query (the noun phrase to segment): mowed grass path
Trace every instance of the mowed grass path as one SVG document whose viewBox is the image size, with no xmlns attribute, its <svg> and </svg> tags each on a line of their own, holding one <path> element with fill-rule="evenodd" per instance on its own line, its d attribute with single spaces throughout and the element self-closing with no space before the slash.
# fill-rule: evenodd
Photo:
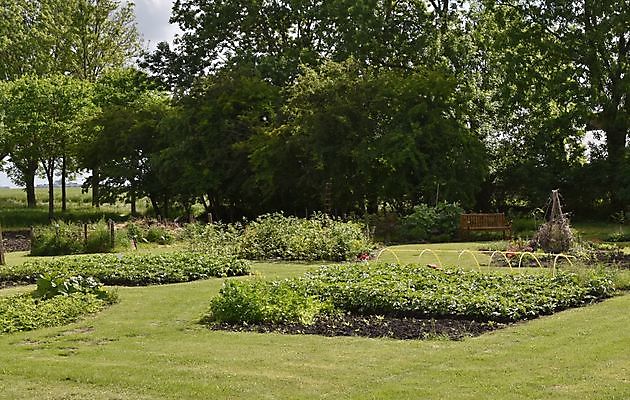
<svg viewBox="0 0 630 400">
<path fill-rule="evenodd" d="M 210 331 L 196 323 L 220 288 L 223 280 L 213 279 L 193 283 L 137 288 L 119 288 L 120 302 L 103 312 L 70 326 L 0 336 L 0 399 L 9 399 L 305 399 L 630 399 L 630 295 L 617 297 L 589 307 L 567 311 L 459 342 L 439 340 L 419 341 L 220 332 Z M 267 277 L 284 277 L 300 274 L 314 266 L 289 264 L 257 264 L 255 268 Z"/>
</svg>

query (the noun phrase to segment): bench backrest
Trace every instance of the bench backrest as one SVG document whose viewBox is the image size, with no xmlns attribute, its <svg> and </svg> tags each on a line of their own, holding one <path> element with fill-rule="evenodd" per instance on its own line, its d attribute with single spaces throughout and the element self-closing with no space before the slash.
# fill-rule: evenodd
<svg viewBox="0 0 630 400">
<path fill-rule="evenodd" d="M 506 223 L 505 217 L 503 213 L 494 213 L 490 214 L 482 213 L 473 213 L 469 214 L 461 214 L 460 221 L 460 228 L 463 229 L 488 228 L 502 228 L 507 226 Z"/>
</svg>

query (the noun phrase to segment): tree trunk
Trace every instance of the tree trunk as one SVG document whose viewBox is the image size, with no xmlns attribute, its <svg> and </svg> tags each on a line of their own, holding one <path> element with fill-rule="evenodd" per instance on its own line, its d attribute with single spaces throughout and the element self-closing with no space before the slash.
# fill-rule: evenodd
<svg viewBox="0 0 630 400">
<path fill-rule="evenodd" d="M 622 189 L 620 180 L 621 176 L 620 172 L 624 161 L 626 146 L 626 140 L 627 132 L 623 127 L 615 126 L 606 129 L 606 143 L 608 155 L 608 165 L 609 169 L 608 178 L 611 197 L 611 211 L 616 211 L 624 208 L 624 203 L 620 192 Z"/>
<path fill-rule="evenodd" d="M 27 196 L 27 204 L 28 208 L 35 208 L 37 204 L 36 200 L 35 185 L 35 173 L 31 174 L 25 174 L 24 178 L 25 182 L 25 189 Z"/>
<path fill-rule="evenodd" d="M 65 154 L 62 158 L 61 190 L 62 200 L 62 213 L 65 213 L 67 208 L 67 199 L 66 188 L 67 166 L 67 162 Z"/>
<path fill-rule="evenodd" d="M 100 206 L 100 172 L 98 168 L 94 168 L 92 174 L 92 205 L 95 207 L 99 208 Z"/>
<path fill-rule="evenodd" d="M 159 206 L 156 200 L 155 201 L 155 196 L 150 195 L 149 197 L 153 208 L 155 213 L 156 217 L 162 217 Z"/>
<path fill-rule="evenodd" d="M 48 168 L 45 167 L 45 170 L 48 182 L 48 218 L 51 222 L 54 218 L 54 161 L 49 161 Z"/>
<path fill-rule="evenodd" d="M 136 195 L 135 191 L 132 190 L 130 193 L 131 214 L 132 217 L 135 217 L 137 215 L 136 200 Z"/>
<path fill-rule="evenodd" d="M 163 212 L 163 217 L 165 220 L 169 218 L 169 201 L 170 203 L 169 195 L 165 193 L 164 197 Z"/>
</svg>

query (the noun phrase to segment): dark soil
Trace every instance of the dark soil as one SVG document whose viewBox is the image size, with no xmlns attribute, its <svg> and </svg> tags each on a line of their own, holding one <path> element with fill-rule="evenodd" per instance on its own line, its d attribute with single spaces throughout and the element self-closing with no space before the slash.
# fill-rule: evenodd
<svg viewBox="0 0 630 400">
<path fill-rule="evenodd" d="M 7 231 L 2 233 L 5 252 L 28 251 L 30 250 L 30 239 L 29 232 L 21 231 Z"/>
<path fill-rule="evenodd" d="M 626 254 L 621 251 L 595 251 L 595 257 L 597 261 L 605 264 L 610 266 L 614 266 L 619 268 L 630 269 L 630 254 Z"/>
<path fill-rule="evenodd" d="M 29 282 L 22 282 L 4 281 L 0 281 L 0 290 L 4 289 L 18 286 L 22 286 L 32 284 Z"/>
<path fill-rule="evenodd" d="M 446 338 L 452 340 L 460 340 L 466 337 L 474 337 L 506 326 L 506 324 L 492 323 L 482 323 L 474 321 L 450 319 L 430 319 L 402 318 L 375 316 L 360 316 L 347 314 L 340 316 L 318 318 L 313 325 L 289 324 L 244 324 L 212 323 L 208 326 L 213 330 L 225 330 L 230 331 L 268 333 L 272 332 L 288 334 L 309 334 L 327 336 L 358 336 L 375 338 L 414 339 Z"/>
</svg>

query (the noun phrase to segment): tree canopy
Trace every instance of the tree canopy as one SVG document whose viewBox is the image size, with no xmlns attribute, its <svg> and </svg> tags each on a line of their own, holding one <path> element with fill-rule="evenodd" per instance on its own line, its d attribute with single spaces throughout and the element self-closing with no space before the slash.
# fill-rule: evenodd
<svg viewBox="0 0 630 400">
<path fill-rule="evenodd" d="M 91 83 L 92 116 L 81 124 L 80 139 L 48 146 L 48 165 L 69 164 L 94 171 L 87 182 L 97 202 L 123 197 L 133 205 L 137 197 L 148 196 L 157 215 L 169 216 L 174 205 L 190 214 L 196 202 L 216 218 L 233 219 L 273 211 L 300 213 L 318 211 L 361 214 L 391 209 L 404 213 L 418 203 L 457 202 L 470 209 L 498 210 L 541 207 L 552 189 L 561 189 L 567 202 L 583 213 L 627 211 L 630 204 L 629 87 L 630 7 L 629 1 L 475 0 L 264 0 L 175 0 L 171 20 L 182 28 L 172 47 L 163 42 L 140 60 L 141 71 L 123 66 L 139 50 L 132 3 L 113 0 L 51 0 L 0 2 L 3 8 L 0 24 L 0 80 L 18 82 L 25 75 L 40 77 L 66 75 Z M 3 155 L 12 150 L 12 175 L 26 184 L 37 170 L 26 150 L 30 142 L 11 126 L 21 111 L 8 104 L 3 112 Z M 589 147 L 585 137 L 601 138 Z"/>
</svg>

